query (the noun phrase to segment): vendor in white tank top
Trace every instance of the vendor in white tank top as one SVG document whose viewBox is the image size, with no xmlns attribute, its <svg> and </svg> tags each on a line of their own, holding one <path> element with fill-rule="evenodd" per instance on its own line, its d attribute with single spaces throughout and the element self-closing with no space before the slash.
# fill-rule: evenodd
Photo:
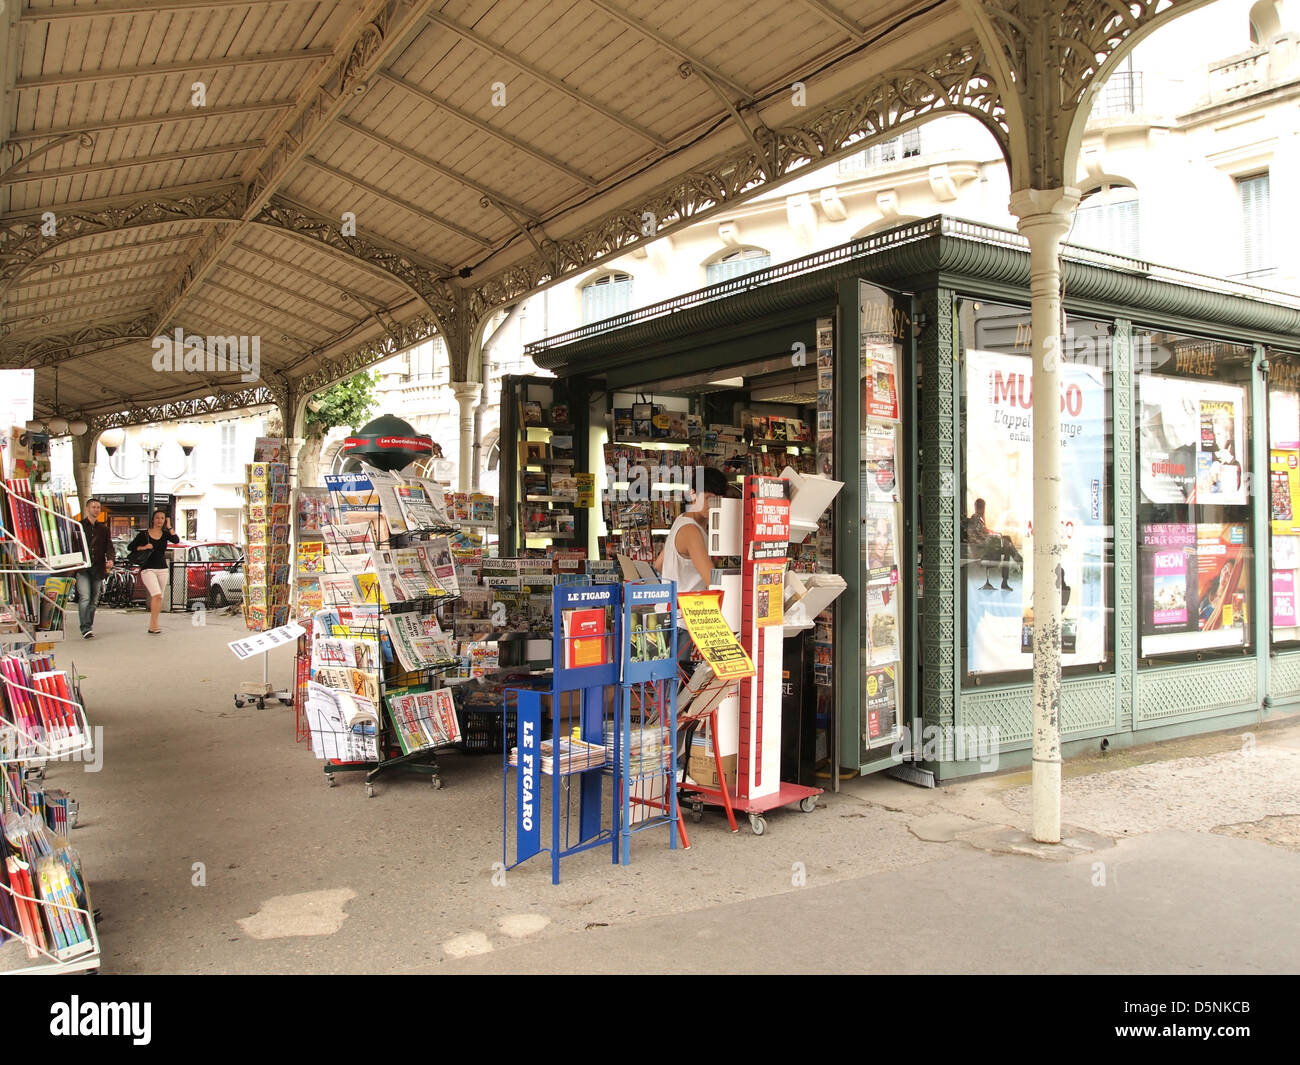
<svg viewBox="0 0 1300 1065">
<path fill-rule="evenodd" d="M 691 505 L 673 523 L 655 565 L 664 580 L 676 580 L 678 594 L 708 588 L 712 567 L 712 559 L 708 552 L 705 535 L 709 509 L 717 505 L 717 500 L 728 494 L 727 478 L 718 470 L 709 468 L 702 471 L 703 491 L 697 491 Z"/>
</svg>

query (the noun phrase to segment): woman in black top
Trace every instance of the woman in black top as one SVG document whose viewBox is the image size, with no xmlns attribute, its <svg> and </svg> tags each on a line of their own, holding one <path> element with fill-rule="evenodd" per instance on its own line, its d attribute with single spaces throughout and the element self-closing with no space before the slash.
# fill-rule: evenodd
<svg viewBox="0 0 1300 1065">
<path fill-rule="evenodd" d="M 167 550 L 169 544 L 179 543 L 179 537 L 172 531 L 170 519 L 166 511 L 160 508 L 153 511 L 150 528 L 139 533 L 128 546 L 131 551 L 141 548 L 149 548 L 152 552 L 141 568 L 141 579 L 150 597 L 150 622 L 149 633 L 159 634 L 159 614 L 163 597 L 168 585 Z"/>
</svg>

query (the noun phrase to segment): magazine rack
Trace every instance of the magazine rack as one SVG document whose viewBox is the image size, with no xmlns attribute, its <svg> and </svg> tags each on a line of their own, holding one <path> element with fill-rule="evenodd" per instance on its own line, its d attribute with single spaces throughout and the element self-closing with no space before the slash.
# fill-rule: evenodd
<svg viewBox="0 0 1300 1065">
<path fill-rule="evenodd" d="M 679 834 L 684 847 L 690 847 L 679 814 L 675 784 L 676 690 L 678 643 L 676 582 L 635 581 L 624 584 L 622 617 L 620 711 L 616 725 L 605 738 L 614 774 L 614 795 L 619 806 L 614 861 L 629 865 L 631 836 L 636 832 L 668 826 L 670 849 L 675 849 Z"/>
<path fill-rule="evenodd" d="M 614 732 L 615 707 L 620 688 L 620 585 L 562 585 L 553 591 L 555 630 L 552 682 L 550 692 L 552 733 L 548 741 L 542 737 L 541 710 L 543 691 L 523 688 L 512 690 L 516 698 L 516 735 L 505 737 L 503 760 L 503 862 L 507 871 L 545 850 L 551 854 L 553 884 L 558 884 L 561 859 L 606 843 L 617 843 L 617 833 L 602 815 L 604 772 L 609 765 L 604 739 Z M 551 846 L 541 845 L 541 777 L 550 776 Z M 514 856 L 510 854 L 513 807 Z M 511 794 L 511 769 L 515 769 L 513 798 Z"/>
<path fill-rule="evenodd" d="M 395 577 L 384 595 L 378 575 L 370 573 L 357 615 L 363 619 L 359 628 L 354 625 L 343 638 L 373 647 L 373 659 L 363 667 L 345 663 L 343 667 L 374 674 L 376 682 L 372 692 L 353 691 L 368 702 L 373 695 L 374 714 L 368 721 L 339 728 L 337 717 L 329 729 L 307 722 L 314 750 L 325 752 L 326 785 L 333 787 L 335 772 L 364 771 L 367 797 L 375 796 L 374 779 L 389 769 L 428 775 L 435 790 L 443 785 L 436 751 L 457 741 L 459 728 L 451 700 L 433 692 L 437 677 L 454 664 L 454 658 L 422 659 L 414 670 L 402 656 L 413 653 L 399 633 L 414 618 L 427 617 L 459 598 L 454 588 L 439 585 L 440 594 L 400 593 L 400 581 Z M 432 524 L 400 532 L 391 532 L 386 521 L 372 527 L 376 533 L 364 541 L 374 557 L 387 552 L 426 546 L 455 532 L 451 524 Z M 328 606 L 313 618 L 313 640 L 330 637 L 317 629 L 334 608 Z M 325 535 L 326 544 L 341 554 L 342 542 Z M 366 752 L 362 758 L 329 756 L 346 752 Z M 323 581 L 341 574 L 322 574 Z"/>
<path fill-rule="evenodd" d="M 84 971 L 99 968 L 101 955 L 95 919 L 79 860 L 64 836 L 50 828 L 26 801 L 20 780 L 42 780 L 37 770 L 26 775 L 19 762 L 9 760 L 0 769 L 4 782 L 2 830 L 8 842 L 5 874 L 0 880 L 0 939 L 21 941 L 25 955 L 14 944 L 0 949 L 0 973 L 7 975 L 33 973 L 51 974 Z M 11 699 L 16 695 L 6 678 L 6 696 Z M 70 828 L 75 822 L 74 814 L 66 822 Z M 84 725 L 84 709 L 79 716 Z"/>
</svg>

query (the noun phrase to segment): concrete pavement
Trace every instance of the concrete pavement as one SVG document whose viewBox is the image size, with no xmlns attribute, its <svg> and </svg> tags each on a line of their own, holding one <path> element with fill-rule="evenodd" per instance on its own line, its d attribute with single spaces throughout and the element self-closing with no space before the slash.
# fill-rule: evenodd
<svg viewBox="0 0 1300 1065">
<path fill-rule="evenodd" d="M 1027 774 L 1007 774 L 928 791 L 877 776 L 849 782 L 811 813 L 777 812 L 762 838 L 728 832 L 720 815 L 690 825 L 693 848 L 670 852 L 663 831 L 636 837 L 630 867 L 613 866 L 604 848 L 565 861 L 561 885 L 553 886 L 543 857 L 501 876 L 500 759 L 447 754 L 441 792 L 417 776 L 381 778 L 375 799 L 366 799 L 359 775 L 339 775 L 337 788 L 326 788 L 320 763 L 294 737 L 291 709 L 235 709 L 231 694 L 240 681 L 260 677 L 258 664 L 237 662 L 225 644 L 243 635 L 241 618 L 208 613 L 200 626 L 184 615 L 164 615 L 162 636 L 147 636 L 145 614 L 100 610 L 94 642 L 74 638 L 56 649 L 60 666 L 77 663 L 92 724 L 103 727 L 102 766 L 55 763 L 47 777 L 80 799 L 83 825 L 72 833 L 103 918 L 104 971 L 124 973 L 305 972 L 745 972 L 1296 972 L 1300 965 L 1295 913 L 1300 912 L 1300 724 L 1292 720 L 1252 729 L 1253 739 L 1223 734 L 1067 763 L 1064 799 L 1070 845 L 1048 851 L 1027 845 Z M 291 653 L 272 654 L 272 679 L 288 683 Z"/>
</svg>

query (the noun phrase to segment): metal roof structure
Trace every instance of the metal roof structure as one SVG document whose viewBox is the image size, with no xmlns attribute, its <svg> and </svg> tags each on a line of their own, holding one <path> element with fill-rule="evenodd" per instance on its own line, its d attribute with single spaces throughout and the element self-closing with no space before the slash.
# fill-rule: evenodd
<svg viewBox="0 0 1300 1065">
<path fill-rule="evenodd" d="M 95 429 L 276 402 L 290 419 L 312 391 L 437 333 L 447 340 L 454 380 L 473 380 L 482 327 L 496 310 L 621 251 L 714 214 L 799 172 L 944 113 L 966 112 L 992 130 L 1011 165 L 1013 189 L 1065 185 L 1092 94 L 1129 46 L 1161 23 L 1207 0 L 730 0 L 711 5 L 666 0 L 13 0 L 0 9 L 0 367 L 37 367 L 37 416 L 85 417 Z M 160 370 L 158 337 L 257 337 L 257 370 L 213 364 L 211 349 Z"/>
</svg>

